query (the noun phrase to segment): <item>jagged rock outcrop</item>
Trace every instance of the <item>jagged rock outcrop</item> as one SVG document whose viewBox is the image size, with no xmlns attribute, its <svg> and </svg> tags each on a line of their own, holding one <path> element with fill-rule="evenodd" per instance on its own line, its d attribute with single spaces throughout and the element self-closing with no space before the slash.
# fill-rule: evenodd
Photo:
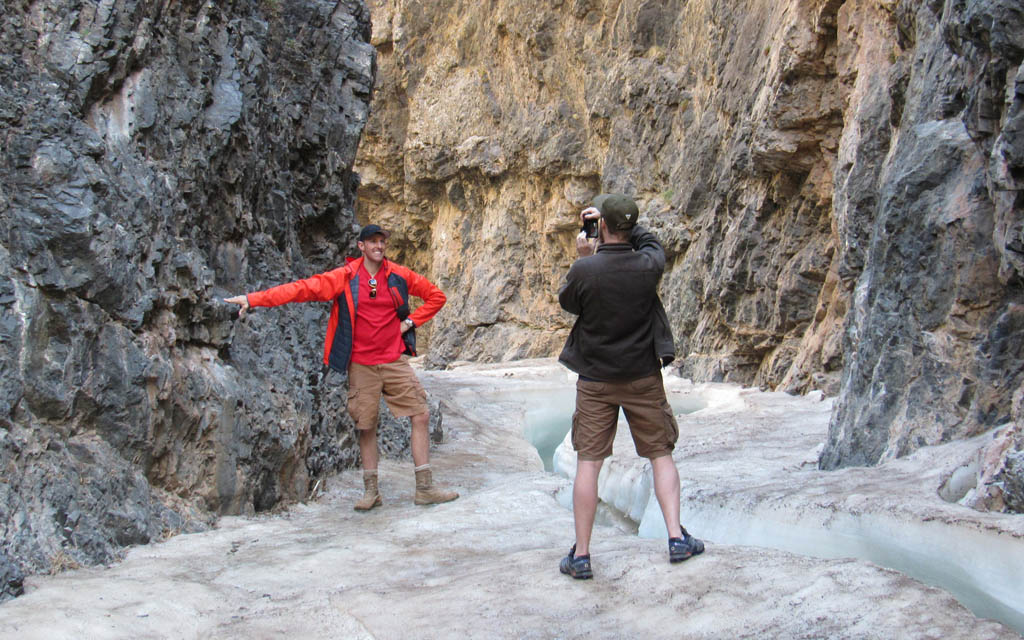
<svg viewBox="0 0 1024 640">
<path fill-rule="evenodd" d="M 1022 258 L 1024 254 L 1022 103 L 1024 98 L 1024 12 L 1015 1 L 767 0 L 653 2 L 645 0 L 573 0 L 546 5 L 506 2 L 371 0 L 379 69 L 373 112 L 360 148 L 358 217 L 393 226 L 401 258 L 435 275 L 452 300 L 433 328 L 431 359 L 499 360 L 556 354 L 571 319 L 558 310 L 554 292 L 571 261 L 577 211 L 598 191 L 623 190 L 639 199 L 642 220 L 662 238 L 670 257 L 662 291 L 681 355 L 680 373 L 698 380 L 724 380 L 800 392 L 817 388 L 839 397 L 821 463 L 824 468 L 875 463 L 929 444 L 973 435 L 1023 418 L 1012 397 L 1024 382 Z M 1019 441 L 991 468 L 977 480 L 1009 488 L 1021 486 Z"/>
<path fill-rule="evenodd" d="M 218 514 L 252 513 L 307 496 L 316 475 L 352 464 L 358 454 L 337 380 L 320 381 L 322 338 L 327 305 L 306 305 L 252 314 L 242 323 L 220 298 L 337 266 L 352 246 L 355 179 L 351 169 L 368 110 L 375 69 L 368 10 L 357 1 L 97 2 L 5 2 L 0 30 L 0 469 L 0 597 L 19 593 L 23 573 L 112 560 L 121 547 L 203 527 Z"/>
</svg>

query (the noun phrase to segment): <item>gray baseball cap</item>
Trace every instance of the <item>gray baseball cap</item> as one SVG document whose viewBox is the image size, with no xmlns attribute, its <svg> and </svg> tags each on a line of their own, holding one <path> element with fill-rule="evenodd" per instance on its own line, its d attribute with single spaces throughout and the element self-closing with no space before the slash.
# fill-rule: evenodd
<svg viewBox="0 0 1024 640">
<path fill-rule="evenodd" d="M 626 195 L 612 193 L 614 194 L 601 194 L 596 197 L 593 202 L 594 207 L 598 209 L 607 227 L 612 231 L 616 232 L 630 230 L 635 226 L 638 216 L 638 208 L 635 202 Z"/>
</svg>

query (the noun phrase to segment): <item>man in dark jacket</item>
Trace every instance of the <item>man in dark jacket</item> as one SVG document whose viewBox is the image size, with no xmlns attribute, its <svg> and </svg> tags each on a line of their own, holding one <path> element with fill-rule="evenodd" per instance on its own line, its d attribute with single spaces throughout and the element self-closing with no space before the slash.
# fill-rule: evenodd
<svg viewBox="0 0 1024 640">
<path fill-rule="evenodd" d="M 597 223 L 596 247 L 583 231 L 576 242 L 579 259 L 572 265 L 558 296 L 563 309 L 579 316 L 558 360 L 579 375 L 571 438 L 578 457 L 573 496 L 576 542 L 560 563 L 560 571 L 577 579 L 592 578 L 589 546 L 598 500 L 598 476 L 604 459 L 611 455 L 620 406 L 625 414 L 638 455 L 649 458 L 653 469 L 654 489 L 669 533 L 669 561 L 678 563 L 704 551 L 704 543 L 690 535 L 679 523 L 680 492 L 679 477 L 672 456 L 679 430 L 664 391 L 661 369 L 675 357 L 672 336 L 657 290 L 665 265 L 665 253 L 653 235 L 637 225 L 638 209 L 633 200 L 621 194 L 600 194 L 581 215 L 585 225 Z"/>
</svg>

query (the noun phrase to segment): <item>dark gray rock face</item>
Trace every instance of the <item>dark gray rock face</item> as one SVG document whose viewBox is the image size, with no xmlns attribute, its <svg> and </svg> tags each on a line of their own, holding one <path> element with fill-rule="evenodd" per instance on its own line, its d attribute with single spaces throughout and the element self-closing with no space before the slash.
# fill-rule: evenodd
<svg viewBox="0 0 1024 640">
<path fill-rule="evenodd" d="M 220 298 L 333 268 L 353 246 L 354 155 L 367 115 L 375 65 L 368 11 L 357 1 L 99 2 L 5 2 L 0 35 L 0 464 L 0 597 L 17 594 L 23 574 L 63 566 L 112 561 L 122 547 L 205 527 L 218 514 L 253 513 L 308 495 L 312 478 L 355 462 L 342 384 L 320 381 L 322 342 L 328 305 L 303 305 L 255 313 L 240 323 Z"/>
<path fill-rule="evenodd" d="M 855 305 L 847 319 L 843 350 L 846 360 L 838 401 L 820 464 L 825 468 L 877 463 L 881 458 L 904 455 L 920 447 L 976 434 L 1024 418 L 1013 404 L 1013 394 L 1024 386 L 1024 103 L 1024 11 L 1019 2 L 994 0 L 968 3 L 901 3 L 893 15 L 899 26 L 899 58 L 889 76 L 884 98 L 866 107 L 861 118 L 883 123 L 887 131 L 870 142 L 883 144 L 862 154 L 869 162 L 856 163 L 837 182 L 875 184 L 873 199 L 858 198 L 851 188 L 838 190 L 849 228 L 860 228 L 861 249 L 846 261 L 864 263 L 856 282 Z M 1004 472 L 1013 475 L 1014 464 L 1009 461 Z"/>
</svg>

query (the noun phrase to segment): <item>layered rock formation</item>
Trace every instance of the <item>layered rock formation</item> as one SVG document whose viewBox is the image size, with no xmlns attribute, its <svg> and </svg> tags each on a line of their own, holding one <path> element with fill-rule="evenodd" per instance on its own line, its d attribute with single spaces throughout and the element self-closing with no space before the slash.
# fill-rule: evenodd
<svg viewBox="0 0 1024 640">
<path fill-rule="evenodd" d="M 1005 425 L 996 448 L 979 468 L 973 505 L 1020 509 L 1023 471 L 1020 400 L 1023 380 L 1024 175 L 1024 12 L 1017 1 L 765 0 L 652 2 L 647 0 L 569 0 L 543 5 L 507 2 L 372 0 L 373 42 L 380 54 L 374 109 L 360 148 L 358 217 L 395 227 L 398 257 L 436 276 L 450 296 L 449 309 L 436 320 L 430 357 L 437 363 L 457 359 L 499 360 L 556 354 L 571 320 L 557 308 L 555 292 L 572 258 L 577 212 L 599 191 L 627 191 L 640 202 L 642 221 L 661 236 L 670 258 L 662 293 L 675 330 L 683 375 L 699 380 L 723 380 L 799 392 L 818 388 L 838 397 L 822 467 L 870 464 L 929 445 Z"/>
<path fill-rule="evenodd" d="M 577 213 L 598 191 L 623 190 L 641 202 L 643 223 L 660 235 L 670 258 L 662 293 L 676 333 L 681 375 L 802 392 L 817 388 L 837 397 L 822 467 L 872 464 L 926 445 L 1002 428 L 941 487 L 943 497 L 982 508 L 1024 511 L 1023 336 L 1024 206 L 1024 14 L 1017 0 L 675 0 L 563 0 L 548 4 L 444 0 L 262 0 L 158 2 L 6 2 L 0 30 L 0 457 L 0 597 L 18 592 L 23 572 L 112 559 L 121 547 L 204 526 L 217 514 L 258 512 L 307 495 L 320 474 L 352 464 L 357 456 L 337 380 L 321 380 L 319 358 L 326 304 L 262 311 L 239 323 L 219 298 L 334 267 L 352 249 L 353 215 L 393 227 L 392 256 L 432 277 L 450 297 L 424 337 L 432 366 L 463 359 L 488 361 L 557 354 L 572 320 L 557 307 L 556 289 L 573 258 Z"/>
<path fill-rule="evenodd" d="M 316 475 L 350 465 L 358 454 L 343 419 L 344 398 L 334 380 L 321 384 L 319 356 L 327 307 L 307 305 L 257 314 L 238 324 L 222 297 L 335 267 L 351 247 L 355 180 L 351 168 L 367 113 L 374 75 L 369 16 L 362 2 L 240 0 L 231 2 L 89 2 L 5 2 L 0 30 L 0 307 L 0 469 L 0 597 L 18 593 L 23 572 L 110 561 L 121 547 L 204 526 L 219 513 L 250 513 L 307 496 Z"/>
</svg>

